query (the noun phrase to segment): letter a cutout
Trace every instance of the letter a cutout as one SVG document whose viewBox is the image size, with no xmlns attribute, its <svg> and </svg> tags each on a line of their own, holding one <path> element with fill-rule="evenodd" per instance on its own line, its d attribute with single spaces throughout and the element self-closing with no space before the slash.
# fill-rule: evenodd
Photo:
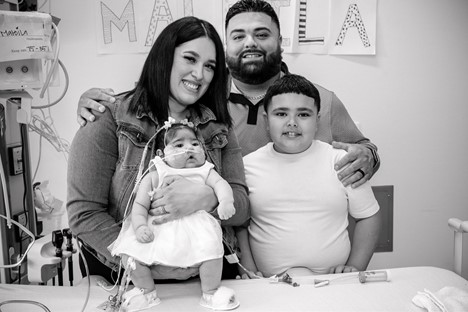
<svg viewBox="0 0 468 312">
<path fill-rule="evenodd" d="M 365 27 L 358 8 L 357 4 L 350 4 L 346 16 L 345 20 L 342 27 L 339 35 L 335 44 L 337 46 L 342 46 L 348 29 L 352 27 L 356 27 L 361 40 L 363 44 L 366 48 L 371 46 L 366 32 Z"/>
<path fill-rule="evenodd" d="M 155 38 L 158 24 L 161 21 L 165 21 L 169 25 L 173 20 L 172 16 L 167 0 L 156 0 L 154 6 L 146 39 L 145 46 L 152 46 L 154 38 Z M 164 10 L 166 13 L 162 14 Z"/>
</svg>

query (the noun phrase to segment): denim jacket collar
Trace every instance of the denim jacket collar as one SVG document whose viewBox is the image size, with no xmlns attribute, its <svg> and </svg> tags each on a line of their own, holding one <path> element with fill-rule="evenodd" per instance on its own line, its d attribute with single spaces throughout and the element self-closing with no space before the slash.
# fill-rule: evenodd
<svg viewBox="0 0 468 312">
<path fill-rule="evenodd" d="M 202 104 L 198 104 L 199 106 L 199 110 L 201 114 L 198 114 L 197 110 L 193 107 L 189 106 L 190 115 L 191 117 L 190 119 L 196 127 L 200 124 L 205 124 L 210 121 L 216 121 L 216 117 L 213 112 L 209 108 Z M 136 114 L 136 118 L 139 119 L 146 117 L 150 118 L 157 126 L 158 124 L 157 120 L 151 111 L 148 112 L 144 110 L 142 106 L 139 106 Z"/>
<path fill-rule="evenodd" d="M 202 104 L 199 104 L 199 108 L 200 114 L 197 114 L 195 108 L 189 107 L 191 116 L 191 121 L 197 126 L 200 124 L 205 124 L 209 122 L 210 121 L 216 121 L 216 117 L 213 112 L 209 108 Z"/>
</svg>

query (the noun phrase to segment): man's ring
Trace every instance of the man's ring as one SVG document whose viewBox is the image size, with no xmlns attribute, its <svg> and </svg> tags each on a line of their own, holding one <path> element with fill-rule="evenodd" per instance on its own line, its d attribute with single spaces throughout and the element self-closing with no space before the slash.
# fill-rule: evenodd
<svg viewBox="0 0 468 312">
<path fill-rule="evenodd" d="M 162 214 L 167 214 L 167 211 L 166 211 L 164 206 L 161 206 L 161 210 Z"/>
<path fill-rule="evenodd" d="M 365 175 L 364 171 L 361 169 L 359 169 L 355 172 L 358 172 L 362 174 L 362 177 L 366 176 Z"/>
</svg>

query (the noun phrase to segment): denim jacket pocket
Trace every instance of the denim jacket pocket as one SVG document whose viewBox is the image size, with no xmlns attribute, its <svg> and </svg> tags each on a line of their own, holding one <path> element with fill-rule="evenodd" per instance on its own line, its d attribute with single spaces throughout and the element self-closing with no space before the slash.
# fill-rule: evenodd
<svg viewBox="0 0 468 312">
<path fill-rule="evenodd" d="M 204 129 L 203 133 L 205 149 L 208 157 L 208 160 L 214 164 L 216 171 L 221 172 L 222 168 L 221 164 L 222 154 L 221 156 L 222 150 L 228 143 L 227 134 L 228 136 L 228 130 L 226 126 L 214 123 L 215 127 L 211 126 L 211 125 Z"/>
<path fill-rule="evenodd" d="M 221 128 L 217 131 L 213 132 L 211 136 L 207 139 L 206 137 L 205 140 L 205 145 L 206 149 L 212 151 L 212 150 L 221 149 L 226 146 L 228 142 L 227 137 L 228 132 L 227 128 Z"/>
<path fill-rule="evenodd" d="M 138 169 L 146 142 L 144 138 L 144 134 L 140 131 L 134 127 L 123 126 L 119 126 L 117 130 L 119 138 L 119 161 L 121 168 L 125 170 L 132 169 Z"/>
</svg>

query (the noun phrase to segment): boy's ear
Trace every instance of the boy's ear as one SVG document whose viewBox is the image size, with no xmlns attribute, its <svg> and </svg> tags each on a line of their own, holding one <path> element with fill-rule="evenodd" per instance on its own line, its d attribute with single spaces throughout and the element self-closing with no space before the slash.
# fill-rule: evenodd
<svg viewBox="0 0 468 312">
<path fill-rule="evenodd" d="M 315 123 L 315 127 L 316 133 L 318 131 L 318 127 L 320 118 L 321 117 L 320 113 L 318 113 L 317 118 L 317 122 Z"/>
<path fill-rule="evenodd" d="M 157 149 L 156 154 L 158 156 L 162 158 L 163 158 L 164 154 L 162 150 L 161 149 Z"/>
<path fill-rule="evenodd" d="M 268 118 L 268 114 L 264 111 L 262 115 L 263 115 L 264 121 L 265 119 L 266 130 L 269 131 Z"/>
</svg>

